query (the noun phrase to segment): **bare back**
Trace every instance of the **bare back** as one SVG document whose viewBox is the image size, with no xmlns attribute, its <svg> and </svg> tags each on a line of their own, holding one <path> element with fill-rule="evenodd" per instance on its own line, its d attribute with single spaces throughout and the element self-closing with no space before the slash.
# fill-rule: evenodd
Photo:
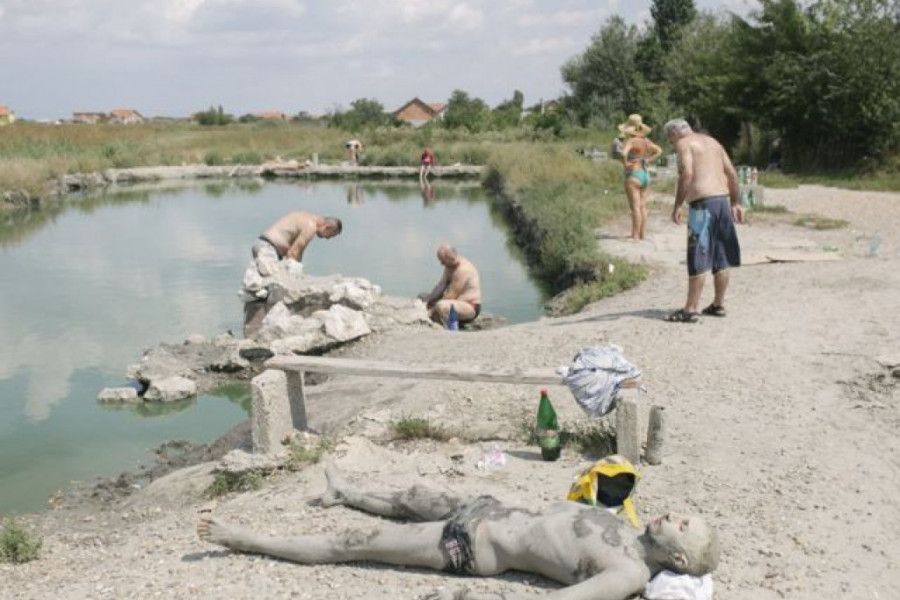
<svg viewBox="0 0 900 600">
<path fill-rule="evenodd" d="M 736 203 L 738 194 L 736 172 L 724 148 L 712 137 L 696 133 L 692 133 L 679 138 L 675 145 L 678 157 L 679 177 L 679 196 L 682 201 L 690 203 L 700 199 L 725 195 L 730 196 L 732 204 Z"/>
<path fill-rule="evenodd" d="M 302 259 L 303 250 L 312 238 L 316 235 L 317 227 L 317 216 L 299 210 L 287 214 L 278 219 L 275 223 L 262 233 L 263 237 L 273 244 L 280 254 L 298 260 Z"/>
</svg>

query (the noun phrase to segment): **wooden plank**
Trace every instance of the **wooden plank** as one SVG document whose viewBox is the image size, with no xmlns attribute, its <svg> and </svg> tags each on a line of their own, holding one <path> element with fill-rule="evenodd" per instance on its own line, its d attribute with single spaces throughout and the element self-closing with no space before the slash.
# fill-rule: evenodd
<svg viewBox="0 0 900 600">
<path fill-rule="evenodd" d="M 561 377 L 552 368 L 524 369 L 490 369 L 460 365 L 424 366 L 416 366 L 367 360 L 305 356 L 276 356 L 265 362 L 266 368 L 302 372 L 309 371 L 330 374 L 342 374 L 356 376 L 385 377 L 460 381 L 544 385 L 562 385 Z M 641 384 L 638 379 L 624 381 L 623 387 L 636 387 Z"/>
</svg>

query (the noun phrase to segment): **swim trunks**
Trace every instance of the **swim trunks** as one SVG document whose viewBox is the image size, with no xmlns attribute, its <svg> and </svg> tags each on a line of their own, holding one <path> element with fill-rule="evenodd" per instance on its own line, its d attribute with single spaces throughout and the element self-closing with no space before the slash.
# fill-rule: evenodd
<svg viewBox="0 0 900 600">
<path fill-rule="evenodd" d="M 687 263 L 689 276 L 693 277 L 710 271 L 714 274 L 726 269 L 741 266 L 740 249 L 728 197 L 723 195 L 693 201 L 689 206 L 688 223 Z"/>
<path fill-rule="evenodd" d="M 251 250 L 253 258 L 257 258 L 261 251 L 273 251 L 279 260 L 283 259 L 285 257 L 270 240 L 264 236 L 260 236 L 256 242 L 252 247 Z"/>
<path fill-rule="evenodd" d="M 439 546 L 446 560 L 445 570 L 458 574 L 474 574 L 474 550 L 472 546 L 472 536 L 479 523 L 499 506 L 499 502 L 491 496 L 482 496 L 473 501 L 462 505 L 451 514 L 443 530 Z"/>
</svg>

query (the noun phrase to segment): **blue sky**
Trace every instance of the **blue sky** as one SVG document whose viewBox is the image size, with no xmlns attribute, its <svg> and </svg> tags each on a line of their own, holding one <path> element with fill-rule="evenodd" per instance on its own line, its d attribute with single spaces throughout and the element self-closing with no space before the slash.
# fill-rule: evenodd
<svg viewBox="0 0 900 600">
<path fill-rule="evenodd" d="M 648 21 L 650 0 L 0 0 L 0 103 L 10 107 L 21 117 L 35 119 L 70 118 L 73 111 L 107 111 L 117 107 L 134 108 L 146 116 L 183 116 L 215 104 L 236 115 L 264 110 L 326 112 L 358 98 L 375 98 L 392 110 L 416 95 L 427 101 L 442 101 L 459 88 L 494 105 L 521 89 L 528 104 L 559 95 L 564 90 L 559 66 L 584 49 L 606 18 L 617 13 L 634 24 Z M 754 0 L 697 0 L 698 8 L 745 13 L 756 5 Z"/>
</svg>

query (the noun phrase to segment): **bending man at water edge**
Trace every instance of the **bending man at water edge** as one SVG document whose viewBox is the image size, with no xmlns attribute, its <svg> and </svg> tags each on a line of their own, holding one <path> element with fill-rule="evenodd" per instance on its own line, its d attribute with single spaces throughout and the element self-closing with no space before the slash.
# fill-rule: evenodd
<svg viewBox="0 0 900 600">
<path fill-rule="evenodd" d="M 488 495 L 469 500 L 419 486 L 404 490 L 359 490 L 350 485 L 330 464 L 326 469 L 328 489 L 320 501 L 326 506 L 342 504 L 377 515 L 414 521 L 406 524 L 379 521 L 370 527 L 350 529 L 335 535 L 311 535 L 288 538 L 270 537 L 218 522 L 210 517 L 201 518 L 197 531 L 202 540 L 244 552 L 268 555 L 304 564 L 315 564 L 366 561 L 439 570 L 470 576 L 490 576 L 513 570 L 539 574 L 568 586 L 545 596 L 559 600 L 623 600 L 641 592 L 649 580 L 664 569 L 698 576 L 714 571 L 720 558 L 717 532 L 699 517 L 661 516 L 640 533 L 604 510 L 573 502 L 559 502 L 540 512 L 506 506 Z M 512 600 L 536 597 L 531 594 L 486 594 L 463 590 L 441 590 L 428 597 L 445 600 Z"/>
<path fill-rule="evenodd" d="M 321 217 L 307 212 L 295 211 L 281 217 L 260 235 L 258 240 L 252 249 L 253 258 L 258 258 L 261 253 L 274 253 L 278 259 L 289 258 L 302 263 L 304 251 L 314 237 L 328 239 L 342 233 L 342 221 L 335 217 Z"/>
<path fill-rule="evenodd" d="M 425 302 L 430 318 L 444 325 L 448 323 L 451 308 L 455 308 L 460 323 L 473 321 L 479 316 L 481 309 L 481 297 L 479 273 L 473 264 L 458 253 L 456 249 L 446 244 L 440 244 L 436 253 L 438 260 L 444 268 L 441 278 L 431 292 L 420 294 L 419 298 Z"/>
<path fill-rule="evenodd" d="M 738 183 L 736 172 L 724 148 L 710 136 L 694 132 L 684 119 L 674 119 L 665 125 L 666 136 L 676 150 L 679 175 L 672 219 L 675 224 L 681 224 L 681 208 L 684 203 L 688 203 L 687 244 L 687 265 L 689 277 L 687 299 L 684 307 L 668 316 L 668 321 L 693 323 L 699 321 L 699 304 L 706 274 L 711 271 L 714 279 L 715 295 L 712 303 L 702 310 L 703 315 L 725 317 L 725 296 L 729 280 L 729 268 L 741 266 L 740 249 L 734 222 L 743 223 L 743 210 L 740 204 Z"/>
</svg>

